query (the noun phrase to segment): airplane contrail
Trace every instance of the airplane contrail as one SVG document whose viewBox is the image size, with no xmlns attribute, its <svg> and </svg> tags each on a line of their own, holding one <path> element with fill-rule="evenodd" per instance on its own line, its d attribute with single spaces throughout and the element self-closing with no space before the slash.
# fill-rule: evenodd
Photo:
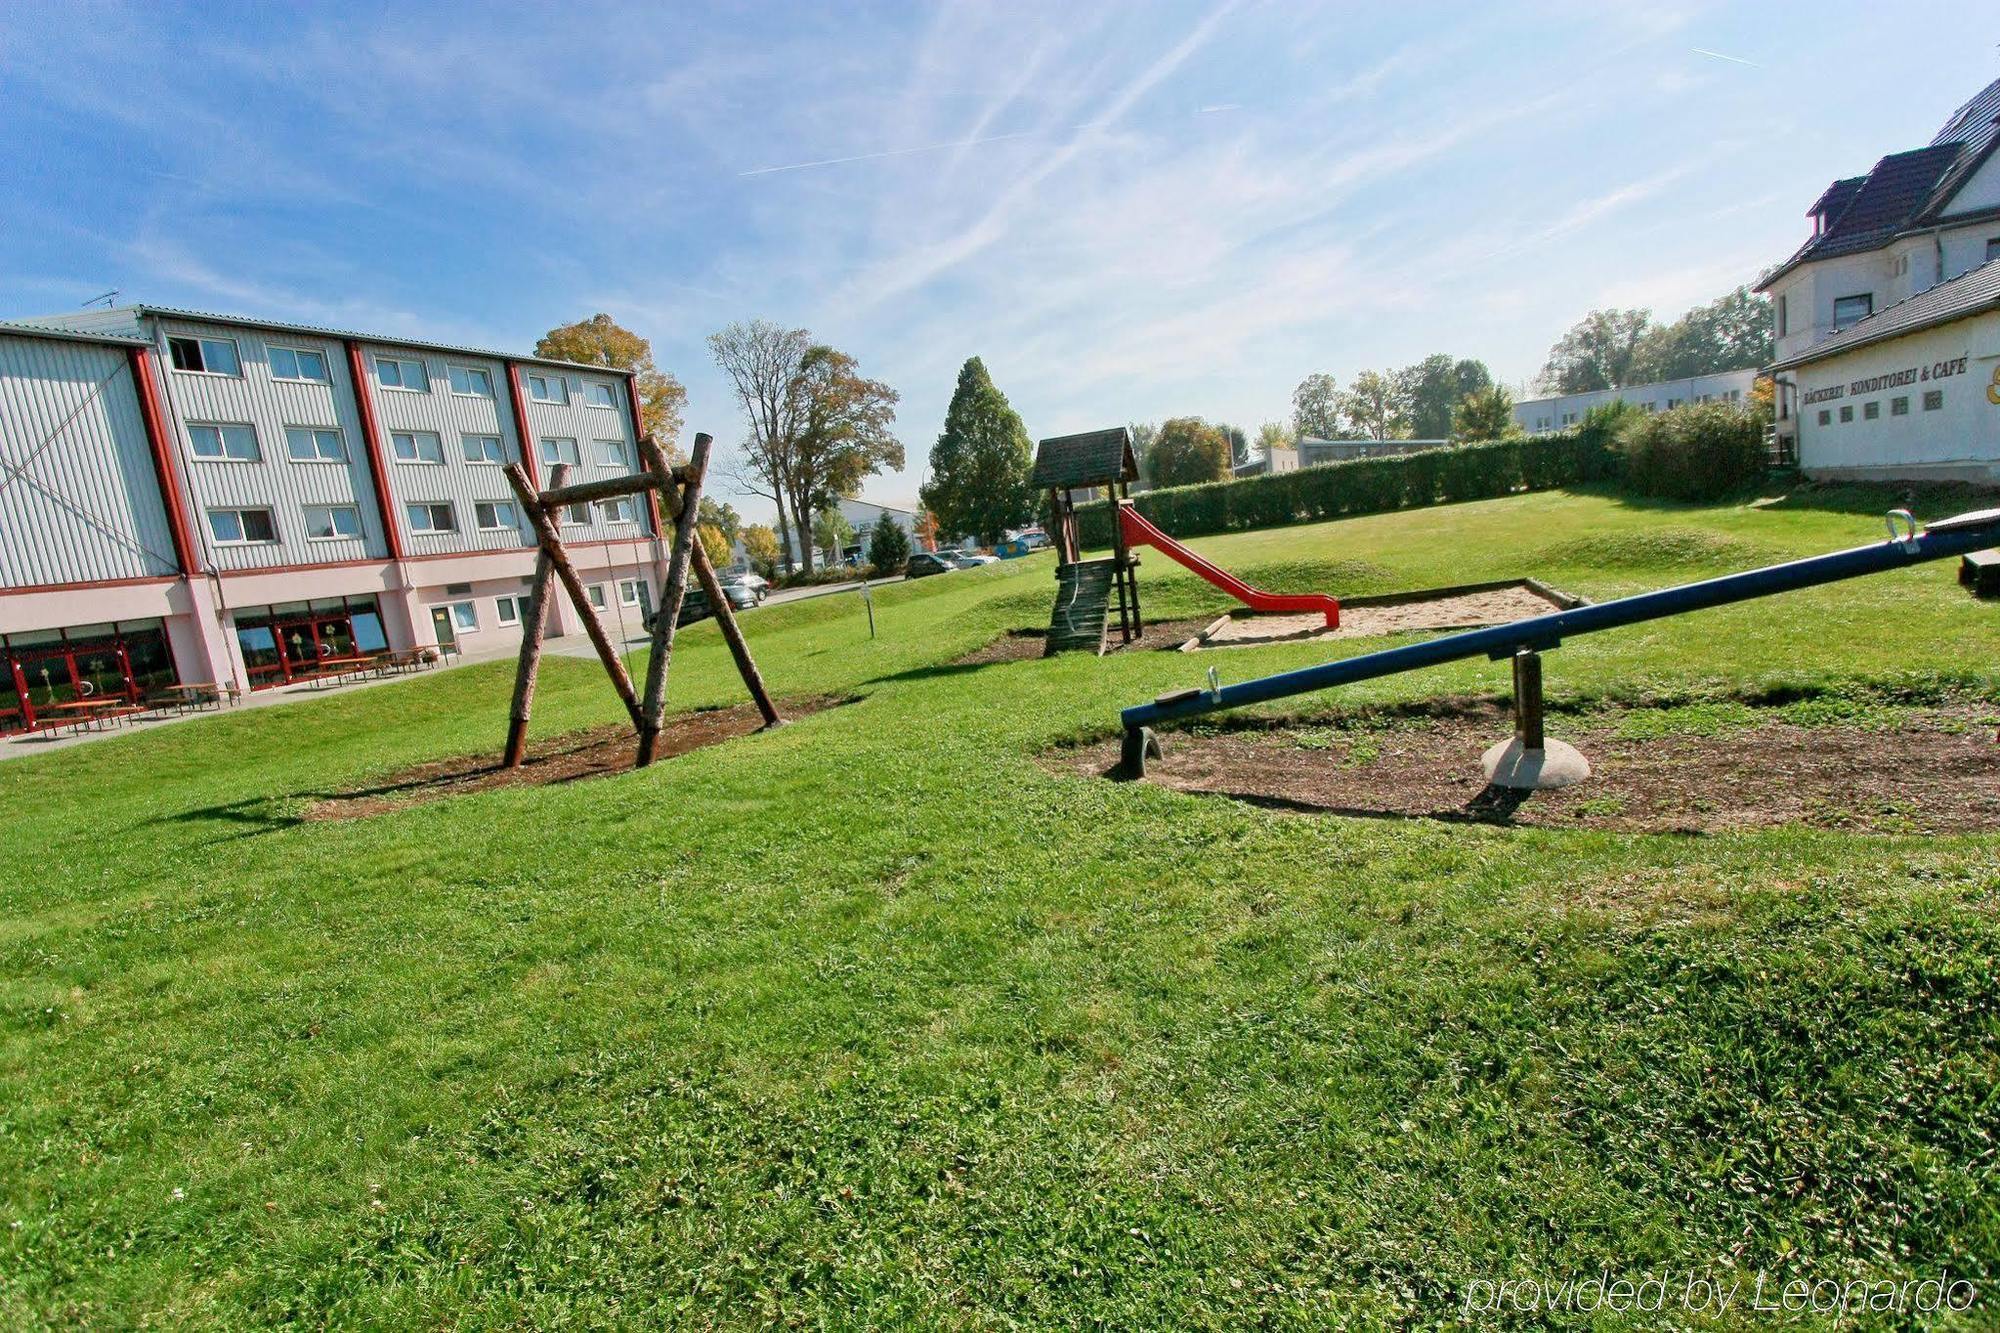
<svg viewBox="0 0 2000 1333">
<path fill-rule="evenodd" d="M 1763 68 L 1754 62 L 1705 48 L 1692 48 L 1695 53 L 1712 58 L 1753 68 Z"/>
<path fill-rule="evenodd" d="M 828 166 L 891 158 L 981 145 L 1030 137 L 1038 131 L 1025 131 L 942 143 L 756 168 L 739 172 L 739 177 L 749 177 Z"/>
</svg>

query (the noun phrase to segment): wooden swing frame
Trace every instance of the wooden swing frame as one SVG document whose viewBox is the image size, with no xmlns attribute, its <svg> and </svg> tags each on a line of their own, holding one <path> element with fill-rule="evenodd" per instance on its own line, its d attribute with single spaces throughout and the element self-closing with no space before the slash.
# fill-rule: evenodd
<svg viewBox="0 0 2000 1333">
<path fill-rule="evenodd" d="M 710 435 L 696 434 L 688 465 L 672 468 L 650 437 L 638 441 L 644 469 L 631 475 L 567 485 L 568 465 L 559 465 L 550 474 L 550 489 L 536 492 L 519 464 L 510 461 L 502 470 L 537 533 L 538 549 L 511 705 L 502 767 L 517 768 L 522 764 L 546 629 L 551 583 L 559 583 L 577 613 L 634 727 L 638 744 L 636 767 L 649 766 L 657 750 L 674 636 L 685 597 L 690 566 L 708 599 L 739 672 L 768 729 L 783 725 L 708 555 L 698 538 L 698 506 L 712 445 Z M 621 654 L 611 641 L 562 541 L 558 514 L 564 506 L 641 494 L 647 495 L 655 520 L 656 540 L 667 541 L 666 521 L 672 521 L 671 546 L 658 566 L 663 596 L 654 619 L 643 695 L 636 689 Z"/>
</svg>

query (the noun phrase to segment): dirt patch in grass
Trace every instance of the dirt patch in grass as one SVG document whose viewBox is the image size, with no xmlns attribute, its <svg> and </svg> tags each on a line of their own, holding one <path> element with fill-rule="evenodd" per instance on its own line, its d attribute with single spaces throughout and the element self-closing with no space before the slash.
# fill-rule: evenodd
<svg viewBox="0 0 2000 1333">
<path fill-rule="evenodd" d="M 1149 780 L 1183 791 L 1220 794 L 1274 808 L 1367 817 L 1407 817 L 1545 827 L 1688 833 L 1796 825 L 1874 833 L 1941 834 L 2000 829 L 2000 743 L 1996 743 L 1993 706 L 1974 703 L 1898 711 L 1894 726 L 1808 725 L 1769 716 L 1714 734 L 1635 736 L 1611 713 L 1549 718 L 1548 733 L 1576 745 L 1590 760 L 1593 776 L 1576 787 L 1523 794 L 1487 787 L 1478 764 L 1485 748 L 1511 734 L 1511 715 L 1499 704 L 1478 704 L 1384 725 L 1214 727 L 1160 735 L 1166 756 L 1149 765 Z M 1064 771 L 1105 776 L 1115 771 L 1119 746 L 1113 741 L 1051 754 L 1048 762 Z"/>
<path fill-rule="evenodd" d="M 520 769 L 500 768 L 498 752 L 453 757 L 403 769 L 370 786 L 322 797 L 304 812 L 303 818 L 316 821 L 371 817 L 438 800 L 501 787 L 550 785 L 630 771 L 636 759 L 636 735 L 629 724 L 620 722 L 533 743 Z M 692 712 L 668 718 L 659 737 L 656 762 L 757 732 L 763 718 L 753 703 L 746 704 Z M 790 721 L 852 701 L 849 697 L 813 696 L 777 701 L 781 716 Z"/>
<path fill-rule="evenodd" d="M 1550 613 L 1576 604 L 1576 600 L 1524 581 L 1503 586 L 1343 601 L 1338 629 L 1326 629 L 1321 614 L 1283 615 L 1238 614 L 1215 626 L 1202 643 L 1203 647 L 1240 647 L 1271 643 L 1343 639 L 1422 631 L 1459 630 L 1511 622 Z"/>
<path fill-rule="evenodd" d="M 1045 652 L 1046 630 L 1039 628 L 1011 629 L 981 647 L 954 660 L 954 666 L 978 665 L 1042 658 Z M 1119 644 L 1115 626 L 1108 636 L 1107 652 L 1142 650 L 1176 650 L 1199 634 L 1211 621 L 1207 618 L 1155 622 L 1143 625 L 1141 636 L 1129 645 Z"/>
</svg>

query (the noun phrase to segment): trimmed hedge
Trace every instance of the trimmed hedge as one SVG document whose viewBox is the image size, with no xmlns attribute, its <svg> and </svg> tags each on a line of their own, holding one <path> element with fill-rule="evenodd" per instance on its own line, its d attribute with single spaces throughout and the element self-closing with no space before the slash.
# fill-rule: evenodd
<svg viewBox="0 0 2000 1333">
<path fill-rule="evenodd" d="M 1512 493 L 1607 479 L 1616 473 L 1617 457 L 1600 432 L 1571 431 L 1429 450 L 1417 453 L 1312 466 L 1292 472 L 1144 492 L 1134 498 L 1139 513 L 1172 535 L 1184 538 L 1508 495 Z M 1102 500 L 1078 507 L 1079 535 L 1084 547 L 1101 548 L 1111 545 L 1110 505 Z"/>
</svg>

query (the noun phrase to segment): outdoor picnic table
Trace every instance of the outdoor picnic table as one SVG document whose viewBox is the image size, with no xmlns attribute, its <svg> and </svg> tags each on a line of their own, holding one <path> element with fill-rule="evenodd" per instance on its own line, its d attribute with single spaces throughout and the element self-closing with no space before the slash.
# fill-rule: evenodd
<svg viewBox="0 0 2000 1333">
<path fill-rule="evenodd" d="M 315 686 L 325 683 L 332 683 L 348 676 L 361 674 L 377 664 L 377 656 L 372 654 L 320 658 L 317 665 L 320 669 L 309 678 L 309 683 Z"/>
<path fill-rule="evenodd" d="M 62 725 L 69 725 L 79 729 L 93 727 L 102 720 L 106 720 L 106 711 L 129 707 L 123 699 L 99 698 L 81 698 L 42 705 L 42 712 L 72 714 Z"/>
<path fill-rule="evenodd" d="M 173 683 L 162 688 L 164 692 L 180 696 L 176 704 L 181 707 L 199 707 L 204 703 L 212 701 L 219 705 L 225 697 L 225 687 L 213 682 Z"/>
</svg>

